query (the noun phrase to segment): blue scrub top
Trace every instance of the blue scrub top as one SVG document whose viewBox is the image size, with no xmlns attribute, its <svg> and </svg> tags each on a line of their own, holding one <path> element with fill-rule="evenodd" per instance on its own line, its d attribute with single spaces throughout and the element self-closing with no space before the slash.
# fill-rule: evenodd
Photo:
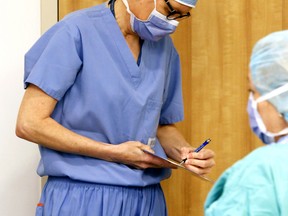
<svg viewBox="0 0 288 216">
<path fill-rule="evenodd" d="M 179 56 L 169 35 L 157 42 L 144 41 L 142 48 L 141 62 L 138 66 L 109 8 L 102 4 L 97 6 L 75 12 L 69 15 L 46 32 L 34 45 L 25 56 L 25 74 L 24 78 L 25 88 L 31 83 L 37 86 L 49 95 L 59 101 L 51 117 L 63 126 L 77 133 L 95 140 L 116 145 L 128 141 L 140 141 L 146 145 L 149 138 L 155 138 L 158 124 L 171 124 L 183 120 L 183 107 Z M 169 177 L 171 173 L 170 169 L 153 169 L 139 170 L 120 164 L 83 156 L 70 154 L 56 151 L 40 146 L 41 159 L 38 169 L 39 176 L 66 176 L 72 179 L 105 184 L 129 186 L 144 186 L 158 183 L 162 180 Z M 158 155 L 166 157 L 165 153 L 158 140 L 156 140 L 155 150 Z"/>
</svg>

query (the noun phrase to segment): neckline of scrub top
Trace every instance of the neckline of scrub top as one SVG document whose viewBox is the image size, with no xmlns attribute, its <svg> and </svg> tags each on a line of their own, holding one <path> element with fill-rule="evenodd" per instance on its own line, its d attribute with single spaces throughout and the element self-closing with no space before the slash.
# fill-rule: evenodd
<svg viewBox="0 0 288 216">
<path fill-rule="evenodd" d="M 140 66 L 142 54 L 142 49 L 144 41 L 143 39 L 142 41 L 141 37 L 139 42 L 140 44 L 140 51 L 137 59 L 137 63 L 138 67 Z"/>
<path fill-rule="evenodd" d="M 114 8 L 115 2 L 117 0 L 109 0 L 108 5 L 114 17 L 115 17 L 115 12 Z"/>
<path fill-rule="evenodd" d="M 140 72 L 141 65 L 141 61 L 138 67 L 137 61 L 134 58 L 132 53 L 120 29 L 114 17 L 109 8 L 107 8 L 103 3 L 104 10 L 109 12 L 109 15 L 104 18 L 103 21 L 106 22 L 107 29 L 108 27 L 109 29 L 110 34 L 108 34 L 114 42 L 120 54 L 120 56 L 125 64 L 131 76 L 132 81 L 135 88 L 139 86 L 141 79 L 141 70 Z M 146 43 L 142 43 L 142 49 L 141 58 L 143 55 L 143 49 Z M 110 33 L 113 32 L 112 34 Z"/>
</svg>

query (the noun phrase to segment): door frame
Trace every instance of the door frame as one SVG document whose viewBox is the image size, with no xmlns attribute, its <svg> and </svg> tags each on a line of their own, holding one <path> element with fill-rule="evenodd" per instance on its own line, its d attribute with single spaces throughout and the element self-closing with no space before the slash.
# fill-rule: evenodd
<svg viewBox="0 0 288 216">
<path fill-rule="evenodd" d="M 58 21 L 58 0 L 41 0 L 41 34 L 42 34 L 53 25 Z"/>
</svg>

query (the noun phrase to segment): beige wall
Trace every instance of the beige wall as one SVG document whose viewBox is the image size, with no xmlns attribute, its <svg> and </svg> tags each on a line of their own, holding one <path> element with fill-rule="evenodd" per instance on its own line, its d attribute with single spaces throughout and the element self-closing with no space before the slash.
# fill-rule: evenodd
<svg viewBox="0 0 288 216">
<path fill-rule="evenodd" d="M 56 0 L 41 0 L 41 32 L 43 33 L 50 27 L 58 21 L 58 1 Z"/>
<path fill-rule="evenodd" d="M 24 215 L 22 216 L 34 215 L 40 192 L 40 179 L 35 172 L 39 158 L 38 150 L 37 146 L 26 141 L 19 139 L 15 134 L 15 129 L 18 110 L 24 93 L 23 84 L 24 64 L 24 55 L 40 35 L 40 2 L 37 0 L 15 0 L 11 1 L 1 1 L 0 12 L 0 24 L 1 28 L 0 41 L 0 66 L 1 70 L 0 75 L 0 97 L 1 101 L 0 116 L 0 174 L 0 215 L 11 216 Z"/>
<path fill-rule="evenodd" d="M 193 147 L 198 145 L 208 138 L 212 139 L 210 146 L 217 154 L 216 160 L 217 164 L 209 176 L 215 179 L 228 167 L 261 144 L 251 132 L 248 123 L 246 108 L 248 93 L 247 77 L 249 58 L 252 47 L 257 40 L 270 32 L 288 28 L 288 14 L 288 0 L 245 0 L 208 0 L 199 0 L 197 6 L 192 12 L 192 17 L 182 22 L 173 37 L 181 58 L 183 73 L 183 88 L 185 107 L 185 121 L 177 125 Z M 206 196 L 212 185 L 196 178 L 183 170 L 176 170 L 170 179 L 162 182 L 167 201 L 170 216 L 203 216 L 203 206 Z M 72 1 L 60 0 L 60 18 L 70 11 L 100 3 L 101 0 Z"/>
</svg>

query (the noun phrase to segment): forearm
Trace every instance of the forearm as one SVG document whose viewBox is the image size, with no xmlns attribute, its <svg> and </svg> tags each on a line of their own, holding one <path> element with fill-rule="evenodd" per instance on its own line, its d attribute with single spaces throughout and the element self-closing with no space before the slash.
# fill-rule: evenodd
<svg viewBox="0 0 288 216">
<path fill-rule="evenodd" d="M 170 124 L 172 125 L 160 125 L 158 128 L 157 132 L 157 136 L 159 140 L 167 155 L 171 158 L 178 161 L 182 160 L 181 155 L 181 148 L 186 147 L 190 147 L 189 143 L 188 143 L 180 132 L 174 124 Z"/>
<path fill-rule="evenodd" d="M 36 143 L 48 148 L 59 151 L 69 153 L 77 154 L 82 155 L 99 158 L 106 160 L 110 160 L 109 155 L 111 155 L 111 145 L 104 143 L 95 141 L 86 137 L 80 135 L 64 127 L 51 118 L 50 117 L 42 120 L 29 121 L 29 120 L 24 123 L 18 122 L 18 128 L 16 132 L 18 136 L 29 141 Z"/>
<path fill-rule="evenodd" d="M 63 152 L 87 156 L 113 162 L 126 164 L 141 169 L 166 167 L 173 168 L 171 164 L 163 162 L 163 161 L 143 152 L 143 150 L 152 151 L 149 146 L 136 141 L 129 141 L 115 145 L 99 142 L 80 135 L 65 128 L 51 118 L 39 122 L 30 123 L 21 129 L 20 127 L 21 123 L 16 124 L 19 125 L 16 131 L 17 135 L 22 138 L 46 147 L 52 149 Z"/>
<path fill-rule="evenodd" d="M 64 152 L 84 155 L 109 160 L 108 156 L 112 155 L 112 146 L 105 143 L 97 142 L 93 140 L 75 133 L 73 131 L 69 130 L 50 117 L 57 103 L 57 101 L 49 96 L 39 88 L 30 84 L 26 91 L 21 104 L 18 115 L 16 129 L 16 135 L 29 141 L 39 144 L 48 148 Z"/>
</svg>

